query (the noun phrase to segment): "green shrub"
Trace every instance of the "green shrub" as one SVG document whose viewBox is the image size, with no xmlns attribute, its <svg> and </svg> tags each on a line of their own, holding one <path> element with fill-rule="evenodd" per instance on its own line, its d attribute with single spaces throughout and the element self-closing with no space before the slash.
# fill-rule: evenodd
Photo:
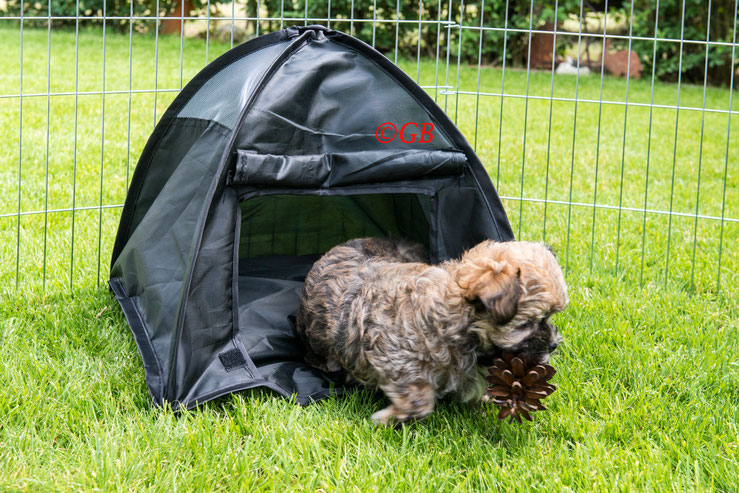
<svg viewBox="0 0 739 493">
<path fill-rule="evenodd" d="M 331 0 L 331 19 L 338 15 L 344 20 L 332 21 L 332 27 L 349 32 L 353 2 L 354 35 L 368 43 L 372 42 L 374 29 L 374 45 L 380 51 L 392 57 L 396 49 L 396 22 L 363 22 L 373 18 L 373 9 L 376 5 L 376 19 L 393 19 L 398 17 L 403 21 L 398 28 L 397 50 L 399 56 L 415 58 L 418 52 L 419 30 L 417 21 L 419 17 L 419 2 L 414 0 L 401 2 L 394 0 Z M 479 29 L 466 29 L 462 31 L 462 44 L 459 44 L 460 29 L 454 27 L 450 28 L 433 23 L 423 23 L 420 32 L 420 47 L 422 56 L 436 57 L 438 35 L 441 56 L 446 57 L 446 47 L 450 46 L 450 55 L 455 62 L 459 50 L 462 63 L 476 63 L 480 54 L 483 64 L 501 64 L 503 60 L 503 45 L 505 33 L 501 31 L 485 31 L 481 54 L 479 44 Z M 470 27 L 479 27 L 481 1 L 466 2 L 460 13 L 460 2 L 453 2 L 450 19 L 448 1 L 437 2 L 425 0 L 423 4 L 422 19 L 426 21 L 448 21 Z M 305 16 L 305 0 L 289 1 L 267 0 L 260 3 L 270 17 L 280 17 L 283 10 L 285 18 L 294 18 L 299 25 Z M 524 62 L 528 43 L 528 34 L 521 32 L 507 32 L 506 58 L 508 62 L 520 65 Z M 508 29 L 528 29 L 530 24 L 531 3 L 527 1 L 508 1 Z M 503 28 L 506 24 L 506 0 L 486 0 L 484 6 L 484 27 Z M 534 4 L 533 27 L 537 29 L 544 21 L 553 21 L 555 0 L 537 0 Z M 310 0 L 308 4 L 307 18 L 328 18 L 328 2 Z M 580 0 L 559 0 L 558 17 L 560 21 L 569 13 L 579 13 Z M 255 12 L 256 0 L 250 0 L 247 5 L 253 3 L 254 7 L 247 8 L 251 12 Z"/>
<path fill-rule="evenodd" d="M 712 0 L 710 30 L 708 23 L 708 3 L 704 0 L 685 0 L 685 15 L 683 39 L 694 40 L 706 40 L 707 31 L 710 35 L 710 41 L 731 42 L 734 36 L 735 0 Z M 652 0 L 635 0 L 633 36 L 654 37 L 655 16 L 659 13 L 657 37 L 679 39 L 681 35 L 683 0 L 661 0 L 658 13 Z M 657 42 L 655 75 L 661 80 L 676 81 L 681 70 L 680 59 L 680 43 L 672 42 Z M 731 46 L 718 46 L 712 45 L 709 50 L 708 83 L 714 85 L 729 85 L 734 69 L 731 64 L 732 50 Z M 682 81 L 692 83 L 702 83 L 705 69 L 706 48 L 704 44 L 683 43 L 682 52 Z M 632 47 L 639 55 L 645 66 L 645 74 L 650 74 L 652 70 L 654 45 L 652 41 L 632 41 Z"/>
<path fill-rule="evenodd" d="M 102 17 L 104 3 L 106 16 L 122 17 L 131 15 L 131 4 L 129 0 L 79 0 L 79 18 L 97 18 Z M 6 10 L 8 15 L 21 16 L 21 8 L 24 16 L 39 17 L 49 16 L 49 1 L 38 2 L 15 0 L 7 0 Z M 77 13 L 77 0 L 51 0 L 51 17 L 75 17 Z M 135 0 L 133 4 L 133 16 L 156 16 L 157 0 Z M 177 5 L 177 0 L 159 0 L 158 4 L 160 13 L 163 17 Z M 75 19 L 56 19 L 52 22 L 54 27 L 75 25 Z M 122 29 L 127 29 L 129 21 L 124 19 L 107 21 L 108 26 L 118 26 Z M 24 22 L 24 26 L 41 27 L 48 25 L 46 20 L 33 20 Z M 137 26 L 142 29 L 147 29 L 146 21 L 134 21 Z M 194 0 L 193 3 L 197 6 L 204 2 Z"/>
<path fill-rule="evenodd" d="M 422 55 L 435 57 L 438 34 L 440 56 L 446 57 L 446 47 L 450 46 L 450 56 L 455 63 L 458 51 L 461 63 L 477 63 L 479 55 L 483 64 L 501 65 L 503 61 L 503 44 L 506 33 L 496 30 L 485 30 L 481 51 L 479 43 L 479 29 L 464 29 L 459 43 L 460 29 L 422 23 L 420 41 Z M 531 2 L 508 0 L 507 25 L 509 29 L 540 29 L 545 22 L 554 22 L 554 0 L 535 1 L 532 20 Z M 712 0 L 710 41 L 732 42 L 735 0 Z M 705 40 L 708 26 L 708 3 L 704 0 L 685 0 L 684 40 Z M 657 37 L 680 39 L 683 0 L 662 0 L 659 4 L 659 24 Z M 730 46 L 710 46 L 709 55 L 708 82 L 714 85 L 727 85 L 733 71 Z M 680 70 L 680 43 L 658 42 L 656 75 L 660 80 L 675 81 Z M 705 59 L 705 45 L 684 42 L 682 68 L 684 82 L 702 83 Z M 657 3 L 653 0 L 634 0 L 633 36 L 653 37 Z M 372 19 L 372 7 L 377 6 L 377 19 L 395 19 L 398 3 L 394 0 L 354 0 L 354 19 Z M 261 3 L 269 17 L 294 17 L 298 23 L 305 15 L 305 0 L 287 1 L 267 0 Z M 514 66 L 525 66 L 529 33 L 508 31 L 505 62 Z M 399 56 L 415 58 L 418 50 L 418 23 L 400 23 L 397 46 Z M 374 42 L 377 49 L 392 57 L 396 49 L 396 26 L 394 22 L 382 22 L 375 25 Z M 460 12 L 459 2 L 453 2 L 451 21 L 456 24 L 463 22 L 465 26 L 479 26 L 481 1 L 464 2 L 464 10 Z M 506 26 L 506 0 L 486 0 L 484 6 L 484 26 L 500 28 Z M 422 19 L 450 21 L 449 2 L 440 2 L 423 1 Z M 332 21 L 332 27 L 348 31 L 352 0 L 331 0 L 331 18 L 340 13 L 348 22 Z M 645 74 L 651 74 L 653 59 L 653 42 L 634 40 L 631 45 L 645 65 Z M 573 14 L 579 17 L 581 0 L 559 0 L 556 17 L 558 23 Z M 419 16 L 418 1 L 400 2 L 399 18 L 403 20 L 417 20 Z M 308 18 L 327 18 L 328 2 L 310 0 L 307 12 Z M 354 35 L 368 42 L 373 39 L 373 24 L 369 22 L 354 22 Z M 608 3 L 610 12 L 628 16 L 632 7 L 629 0 L 612 0 Z M 586 13 L 591 7 L 605 8 L 605 1 L 585 3 Z M 559 36 L 558 44 L 572 42 L 576 38 Z M 625 47 L 626 41 L 613 43 L 614 47 Z M 256 0 L 250 0 L 254 5 L 252 12 L 256 9 Z"/>
<path fill-rule="evenodd" d="M 453 2 L 450 17 L 448 0 L 438 2 L 425 0 L 421 16 L 424 21 L 451 21 L 452 27 L 434 22 L 422 24 L 420 30 L 420 50 L 422 56 L 436 57 L 438 40 L 439 56 L 446 58 L 449 46 L 449 56 L 455 63 L 458 55 L 462 63 L 474 64 L 480 59 L 483 64 L 503 64 L 503 43 L 507 35 L 506 64 L 525 67 L 529 34 L 525 32 L 486 30 L 480 47 L 480 31 L 476 29 L 458 30 L 457 24 L 475 28 L 480 25 L 481 1 L 465 2 L 461 11 L 459 2 Z M 331 0 L 331 27 L 349 32 L 353 5 L 354 35 L 388 55 L 415 58 L 419 47 L 419 1 L 373 0 Z M 571 14 L 580 15 L 580 0 L 559 0 L 555 17 L 554 0 L 535 1 L 532 14 L 530 1 L 487 0 L 484 4 L 483 26 L 524 30 L 541 28 L 545 22 L 561 21 Z M 705 44 L 683 43 L 681 65 L 680 60 L 680 44 L 675 42 L 657 42 L 655 76 L 661 80 L 676 81 L 681 70 L 684 82 L 702 83 L 705 63 Z M 284 17 L 284 21 L 260 20 L 260 33 L 303 22 L 304 17 L 323 19 L 329 17 L 329 4 L 325 0 L 247 0 L 246 7 L 248 16 L 256 16 L 259 4 L 261 17 L 276 18 Z M 657 38 L 681 39 L 683 0 L 661 0 L 658 13 L 654 0 L 634 0 L 633 36 L 653 38 L 655 18 L 659 14 Z M 712 0 L 710 34 L 710 40 L 730 43 L 734 37 L 735 0 Z M 709 52 L 708 82 L 713 85 L 727 85 L 739 61 L 739 52 L 732 67 L 732 47 L 711 45 Z M 705 40 L 708 29 L 708 3 L 704 0 L 685 0 L 684 40 Z M 104 1 L 108 16 L 130 16 L 130 0 L 79 0 L 79 17 L 96 18 L 102 17 Z M 25 16 L 48 16 L 48 3 L 16 0 L 6 0 L 7 15 L 20 16 L 21 6 Z M 176 0 L 140 0 L 134 2 L 133 16 L 152 16 L 158 7 L 162 16 L 176 7 Z M 651 74 L 653 62 L 653 41 L 633 39 L 632 47 L 645 65 L 644 74 Z M 52 0 L 51 16 L 75 17 L 77 10 L 77 0 Z M 628 15 L 631 6 L 628 0 L 610 0 L 609 11 Z M 108 20 L 108 25 L 118 26 L 123 30 L 128 28 L 128 19 Z M 154 26 L 150 21 L 134 21 L 138 30 L 148 30 Z M 47 20 L 24 21 L 25 26 L 46 27 Z M 54 20 L 54 27 L 76 24 L 74 19 Z M 605 2 L 594 1 L 585 6 L 603 8 Z M 193 0 L 195 8 L 203 7 L 208 0 Z M 377 18 L 391 22 L 366 22 L 373 19 L 373 8 Z M 560 36 L 558 43 L 571 42 L 573 38 Z M 614 47 L 625 47 L 626 41 L 613 42 Z M 405 21 L 396 26 L 395 17 Z"/>
</svg>

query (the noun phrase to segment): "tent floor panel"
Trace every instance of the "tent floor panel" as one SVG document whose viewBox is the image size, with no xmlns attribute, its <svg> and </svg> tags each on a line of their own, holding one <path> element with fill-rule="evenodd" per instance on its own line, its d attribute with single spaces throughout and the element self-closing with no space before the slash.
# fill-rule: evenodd
<svg viewBox="0 0 739 493">
<path fill-rule="evenodd" d="M 262 377 L 276 385 L 287 397 L 296 394 L 296 400 L 302 404 L 328 396 L 336 383 L 328 374 L 308 365 L 304 361 L 305 346 L 296 332 L 292 320 L 297 310 L 304 279 L 317 257 L 313 256 L 277 256 L 241 260 L 238 287 L 239 304 L 238 315 L 239 330 L 236 335 Z M 251 275 L 243 275 L 246 271 Z"/>
</svg>

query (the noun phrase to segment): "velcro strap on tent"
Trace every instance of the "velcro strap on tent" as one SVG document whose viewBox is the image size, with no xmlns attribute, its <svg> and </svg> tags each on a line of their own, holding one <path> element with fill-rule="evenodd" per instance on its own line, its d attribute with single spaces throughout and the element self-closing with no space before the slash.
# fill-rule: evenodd
<svg viewBox="0 0 739 493">
<path fill-rule="evenodd" d="M 365 183 L 374 183 L 434 176 L 450 176 L 462 174 L 466 163 L 466 157 L 463 152 L 451 150 L 396 150 L 373 150 L 354 152 L 291 156 L 285 155 L 262 154 L 251 150 L 237 150 L 238 157 L 232 183 L 238 185 L 294 187 L 299 188 L 311 188 L 341 186 Z"/>
<path fill-rule="evenodd" d="M 227 371 L 231 371 L 237 368 L 243 367 L 247 363 L 243 355 L 239 349 L 233 349 L 219 354 L 219 358 Z"/>
</svg>

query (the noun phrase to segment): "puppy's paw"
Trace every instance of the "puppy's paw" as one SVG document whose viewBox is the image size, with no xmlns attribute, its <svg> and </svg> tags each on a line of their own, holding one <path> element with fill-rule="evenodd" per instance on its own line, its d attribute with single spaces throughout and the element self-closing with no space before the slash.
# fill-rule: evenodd
<svg viewBox="0 0 739 493">
<path fill-rule="evenodd" d="M 424 383 L 419 383 L 407 385 L 399 385 L 392 382 L 380 387 L 391 401 L 391 405 L 384 409 L 373 414 L 371 419 L 375 425 L 393 426 L 411 420 L 421 420 L 428 416 L 434 409 L 437 394 L 431 385 Z"/>
<path fill-rule="evenodd" d="M 392 404 L 386 408 L 374 413 L 371 417 L 372 423 L 376 425 L 389 426 L 393 426 L 397 424 L 397 422 Z"/>
</svg>

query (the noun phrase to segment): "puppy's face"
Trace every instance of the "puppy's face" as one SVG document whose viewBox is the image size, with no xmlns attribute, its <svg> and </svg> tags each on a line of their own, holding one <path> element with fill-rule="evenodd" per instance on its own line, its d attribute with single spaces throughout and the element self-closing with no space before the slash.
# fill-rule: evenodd
<svg viewBox="0 0 739 493">
<path fill-rule="evenodd" d="M 526 356 L 543 363 L 549 361 L 549 356 L 563 340 L 550 320 L 552 315 L 564 309 L 568 302 L 567 290 L 562 272 L 550 248 L 543 244 L 530 242 L 509 242 L 501 243 L 485 241 L 465 253 L 461 260 L 456 280 L 466 300 L 474 305 L 483 327 L 482 337 L 487 344 L 488 356 L 496 357 L 505 352 Z"/>
</svg>

